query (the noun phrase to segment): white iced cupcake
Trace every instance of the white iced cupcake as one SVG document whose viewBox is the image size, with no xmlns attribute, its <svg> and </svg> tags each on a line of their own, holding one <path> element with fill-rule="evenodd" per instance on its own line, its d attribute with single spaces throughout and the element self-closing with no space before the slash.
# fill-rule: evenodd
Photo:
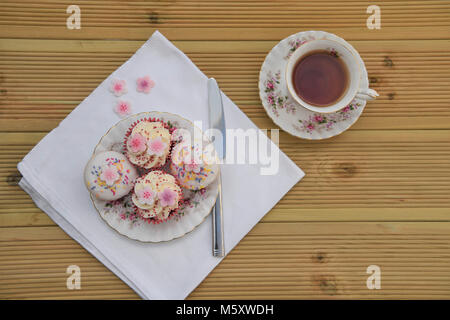
<svg viewBox="0 0 450 320">
<path fill-rule="evenodd" d="M 176 213 L 183 200 L 183 194 L 176 180 L 173 176 L 162 171 L 156 170 L 149 173 L 137 179 L 133 190 L 132 199 L 133 203 L 136 207 L 136 212 L 143 218 L 148 219 L 152 219 L 158 223 L 167 220 L 172 215 Z"/>
<path fill-rule="evenodd" d="M 182 187 L 192 190 L 199 190 L 205 188 L 215 180 L 219 172 L 219 166 L 214 158 L 214 150 L 210 144 L 202 148 L 202 144 L 193 144 L 181 142 L 175 145 L 172 150 L 170 167 L 171 173 L 175 176 Z"/>
<path fill-rule="evenodd" d="M 135 179 L 138 177 L 138 173 L 134 167 L 123 154 L 113 151 L 107 151 L 98 154 L 91 158 L 85 167 L 84 176 L 85 183 L 90 193 L 94 195 L 97 199 L 109 201 L 120 199 L 131 191 L 133 187 Z"/>
</svg>

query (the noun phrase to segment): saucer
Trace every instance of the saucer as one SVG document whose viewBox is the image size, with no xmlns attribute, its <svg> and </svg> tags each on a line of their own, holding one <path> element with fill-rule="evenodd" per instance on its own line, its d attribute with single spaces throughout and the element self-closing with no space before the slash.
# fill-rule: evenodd
<svg viewBox="0 0 450 320">
<path fill-rule="evenodd" d="M 172 219 L 159 224 L 153 224 L 147 222 L 134 213 L 134 206 L 131 200 L 131 194 L 128 195 L 117 201 L 105 201 L 97 199 L 91 195 L 91 199 L 100 216 L 109 226 L 120 234 L 134 240 L 145 242 L 160 242 L 169 241 L 183 236 L 192 231 L 204 221 L 210 213 L 212 208 L 215 203 L 219 188 L 217 179 L 205 188 L 198 191 L 192 191 L 183 188 L 184 201 L 182 206 L 178 209 L 178 215 Z M 111 128 L 100 140 L 94 151 L 94 154 L 105 151 L 111 151 L 123 152 L 123 140 L 126 133 L 132 124 L 141 119 L 146 118 L 157 118 L 177 128 L 187 129 L 194 137 L 194 130 L 200 130 L 190 121 L 175 114 L 154 111 L 152 112 L 145 112 L 132 115 L 127 118 L 120 121 Z M 205 136 L 203 143 L 210 143 Z"/>
<path fill-rule="evenodd" d="M 363 100 L 355 98 L 350 104 L 337 112 L 329 113 L 319 113 L 308 110 L 300 105 L 290 96 L 285 79 L 285 72 L 287 63 L 289 58 L 295 50 L 303 44 L 311 40 L 324 39 L 332 40 L 346 44 L 359 61 L 361 73 L 361 80 L 360 84 L 361 88 L 368 88 L 369 84 L 367 71 L 365 65 L 358 52 L 348 43 L 343 39 L 331 33 L 320 31 L 306 31 L 294 34 L 280 41 L 267 55 L 260 71 L 259 80 L 259 88 L 260 98 L 264 108 L 269 116 L 281 129 L 294 136 L 305 139 L 314 140 L 326 139 L 340 134 L 352 126 L 360 116 L 367 102 Z"/>
</svg>

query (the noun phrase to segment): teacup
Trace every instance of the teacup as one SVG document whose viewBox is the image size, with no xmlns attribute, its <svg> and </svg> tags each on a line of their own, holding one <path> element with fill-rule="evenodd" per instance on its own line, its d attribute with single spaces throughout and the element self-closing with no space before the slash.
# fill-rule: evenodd
<svg viewBox="0 0 450 320">
<path fill-rule="evenodd" d="M 373 89 L 361 87 L 361 76 L 362 72 L 358 58 L 352 51 L 353 49 L 347 45 L 333 40 L 324 39 L 308 41 L 293 52 L 287 64 L 285 73 L 286 77 L 287 88 L 292 98 L 299 104 L 309 110 L 320 113 L 330 113 L 338 111 L 351 103 L 355 98 L 363 100 L 371 100 L 377 97 L 378 93 Z M 348 72 L 348 84 L 345 92 L 338 100 L 327 106 L 315 106 L 303 100 L 296 92 L 293 81 L 293 75 L 294 69 L 297 63 L 306 56 L 317 51 L 326 51 L 337 56 L 346 67 Z"/>
</svg>

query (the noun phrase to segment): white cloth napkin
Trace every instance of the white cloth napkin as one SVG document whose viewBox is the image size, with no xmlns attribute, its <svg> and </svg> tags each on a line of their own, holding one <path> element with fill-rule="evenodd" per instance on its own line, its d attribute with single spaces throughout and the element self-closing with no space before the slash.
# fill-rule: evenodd
<svg viewBox="0 0 450 320">
<path fill-rule="evenodd" d="M 155 32 L 149 40 L 126 62 L 104 81 L 68 116 L 27 154 L 18 167 L 23 176 L 20 184 L 25 191 L 29 193 L 39 208 L 44 211 L 65 231 L 145 299 L 184 299 L 212 270 L 222 260 L 212 256 L 211 238 L 212 232 L 210 217 L 194 231 L 179 239 L 164 243 L 150 244 L 131 240 L 113 231 L 99 216 L 93 206 L 83 181 L 83 170 L 101 136 L 120 119 L 112 110 L 118 99 L 108 90 L 111 80 L 115 78 L 127 80 L 128 93 L 119 98 L 130 102 L 134 113 L 159 110 L 178 114 L 193 121 L 201 120 L 208 125 L 207 77 L 179 50 L 159 32 Z M 225 246 L 228 253 L 304 174 L 285 154 L 280 151 L 279 170 L 276 175 L 260 175 L 260 165 L 224 165 L 222 169 L 224 226 Z M 232 101 L 223 94 L 224 110 L 227 128 L 257 128 Z M 149 95 L 136 91 L 136 79 L 148 75 L 155 81 L 155 86 Z"/>
</svg>

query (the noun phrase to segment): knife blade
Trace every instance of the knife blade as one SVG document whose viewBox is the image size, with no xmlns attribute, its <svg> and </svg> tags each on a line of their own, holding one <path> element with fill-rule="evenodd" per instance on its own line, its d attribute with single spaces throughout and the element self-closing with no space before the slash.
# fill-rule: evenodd
<svg viewBox="0 0 450 320">
<path fill-rule="evenodd" d="M 219 159 L 223 161 L 226 150 L 226 132 L 224 114 L 221 92 L 215 79 L 211 77 L 208 81 L 208 95 L 210 128 L 218 130 L 221 134 L 221 136 L 214 136 L 214 140 L 213 143 Z M 222 197 L 221 176 L 220 171 L 217 180 L 218 178 L 218 195 L 214 206 L 212 210 L 213 238 L 213 256 L 218 257 L 222 257 L 225 255 L 223 223 Z"/>
</svg>

